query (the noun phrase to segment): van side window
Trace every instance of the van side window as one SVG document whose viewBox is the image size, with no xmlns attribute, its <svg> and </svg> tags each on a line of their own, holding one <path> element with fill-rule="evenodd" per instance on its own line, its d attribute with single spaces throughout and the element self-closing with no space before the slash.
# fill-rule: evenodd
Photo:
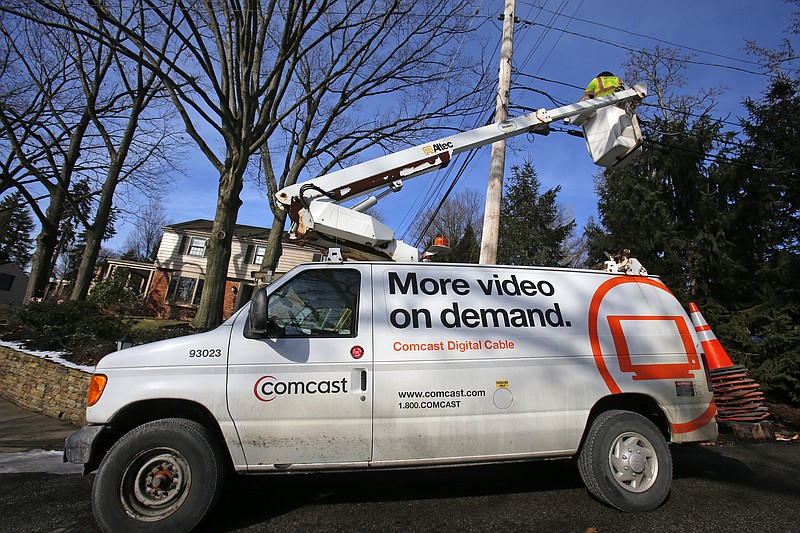
<svg viewBox="0 0 800 533">
<path fill-rule="evenodd" d="M 361 275 L 355 270 L 341 270 L 315 269 L 301 272 L 290 281 L 270 295 L 268 303 L 268 314 L 271 327 L 275 328 L 279 337 L 356 337 L 357 309 Z"/>
</svg>

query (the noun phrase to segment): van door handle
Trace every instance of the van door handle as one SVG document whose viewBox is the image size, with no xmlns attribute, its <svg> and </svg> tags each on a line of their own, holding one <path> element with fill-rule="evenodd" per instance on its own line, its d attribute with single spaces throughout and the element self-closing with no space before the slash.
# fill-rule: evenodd
<svg viewBox="0 0 800 533">
<path fill-rule="evenodd" d="M 359 367 L 355 367 L 357 368 L 352 368 L 350 374 L 351 392 L 356 393 L 361 393 L 366 392 L 367 388 L 367 368 Z"/>
</svg>

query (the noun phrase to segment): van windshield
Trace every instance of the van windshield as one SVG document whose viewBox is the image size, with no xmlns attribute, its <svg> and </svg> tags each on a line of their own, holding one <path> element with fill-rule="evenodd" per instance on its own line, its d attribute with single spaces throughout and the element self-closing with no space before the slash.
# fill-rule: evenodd
<svg viewBox="0 0 800 533">
<path fill-rule="evenodd" d="M 279 337 L 336 337 L 347 336 L 354 337 L 356 333 L 358 296 L 360 285 L 360 272 L 348 269 L 342 270 L 315 269 L 303 271 L 270 295 L 268 305 L 268 315 L 272 326 L 276 328 Z"/>
</svg>

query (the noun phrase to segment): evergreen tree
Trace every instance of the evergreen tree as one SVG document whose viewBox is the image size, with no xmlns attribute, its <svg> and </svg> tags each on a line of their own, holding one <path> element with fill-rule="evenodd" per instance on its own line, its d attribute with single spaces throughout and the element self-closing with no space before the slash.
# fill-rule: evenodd
<svg viewBox="0 0 800 533">
<path fill-rule="evenodd" d="M 63 265 L 63 270 L 62 279 L 71 282 L 75 281 L 83 254 L 86 247 L 86 234 L 84 230 L 75 235 L 73 240 L 68 243 L 65 251 L 62 257 Z"/>
<path fill-rule="evenodd" d="M 763 248 L 763 254 L 788 252 L 797 255 L 800 251 L 800 189 L 797 185 L 800 178 L 800 147 L 797 143 L 800 136 L 800 96 L 795 82 L 782 76 L 773 80 L 762 101 L 758 102 L 748 98 L 743 102 L 750 116 L 741 122 L 748 139 L 740 155 L 747 172 L 742 180 L 747 187 L 743 192 L 759 202 L 747 206 L 742 213 L 743 218 L 749 215 L 751 219 L 769 221 L 767 229 L 752 237 L 757 237 Z M 757 213 L 749 212 L 749 208 L 757 208 Z"/>
<path fill-rule="evenodd" d="M 34 227 L 33 217 L 21 193 L 17 191 L 4 197 L 0 202 L 0 264 L 12 262 L 24 269 L 29 263 L 32 256 L 33 241 L 32 234 Z"/>
<path fill-rule="evenodd" d="M 646 135 L 647 141 L 642 157 L 623 169 L 606 171 L 597 181 L 600 222 L 586 227 L 591 263 L 604 259 L 602 252 L 630 248 L 651 273 L 659 274 L 678 299 L 697 302 L 735 363 L 747 365 L 756 379 L 774 398 L 800 402 L 800 290 L 796 281 L 800 275 L 799 216 L 797 176 L 800 155 L 800 97 L 792 84 L 783 78 L 774 80 L 762 101 L 745 101 L 749 116 L 742 126 L 747 139 L 737 155 L 723 149 L 728 136 L 722 133 L 720 124 L 705 117 L 693 122 L 654 118 Z"/>
<path fill-rule="evenodd" d="M 589 253 L 588 264 L 595 264 L 605 259 L 605 252 L 614 253 L 628 247 L 650 272 L 659 274 L 679 298 L 701 300 L 710 293 L 713 283 L 728 282 L 739 269 L 724 224 L 729 216 L 725 190 L 730 177 L 718 165 L 707 163 L 706 159 L 722 135 L 719 123 L 703 117 L 692 124 L 682 120 L 672 121 L 656 117 L 651 124 L 647 142 L 641 157 L 624 168 L 605 171 L 597 180 L 599 222 L 586 228 Z M 724 153 L 718 150 L 717 157 L 724 157 Z"/>
<path fill-rule="evenodd" d="M 441 259 L 444 261 L 458 263 L 470 263 L 477 264 L 480 256 L 480 246 L 471 222 L 468 222 L 464 230 L 464 233 L 452 247 L 452 252 Z"/>
<path fill-rule="evenodd" d="M 749 116 L 741 124 L 748 138 L 739 154 L 741 165 L 736 168 L 739 186 L 731 194 L 731 204 L 735 206 L 732 222 L 736 226 L 735 246 L 748 262 L 747 269 L 750 282 L 734 292 L 742 293 L 743 299 L 734 309 L 723 333 L 733 339 L 735 348 L 767 392 L 777 397 L 800 403 L 800 291 L 797 280 L 800 276 L 800 193 L 797 174 L 800 169 L 800 96 L 796 88 L 798 84 L 782 76 L 772 81 L 762 100 L 747 99 L 744 104 Z"/>
<path fill-rule="evenodd" d="M 78 268 L 82 251 L 85 244 L 85 237 L 83 243 L 79 242 L 78 237 L 82 233 L 81 228 L 88 219 L 92 209 L 93 200 L 90 193 L 90 187 L 86 179 L 73 184 L 70 191 L 71 201 L 67 204 L 58 229 L 58 238 L 54 253 L 54 265 L 53 272 L 56 277 L 67 280 L 67 273 Z M 75 251 L 75 247 L 80 247 L 80 252 Z"/>
<path fill-rule="evenodd" d="M 559 206 L 557 202 L 557 196 L 560 191 L 560 185 L 540 194 L 541 185 L 531 161 L 527 161 L 521 166 L 513 166 L 511 175 L 507 181 L 505 194 L 501 206 L 500 233 L 498 249 L 498 263 L 516 265 L 561 266 L 565 263 L 564 244 L 576 227 L 574 220 L 564 223 L 559 221 Z"/>
</svg>

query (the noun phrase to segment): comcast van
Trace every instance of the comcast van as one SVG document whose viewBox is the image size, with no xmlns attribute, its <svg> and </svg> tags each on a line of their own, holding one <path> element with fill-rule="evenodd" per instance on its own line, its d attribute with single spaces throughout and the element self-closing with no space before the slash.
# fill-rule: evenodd
<svg viewBox="0 0 800 533">
<path fill-rule="evenodd" d="M 409 467 L 577 456 L 581 476 L 593 496 L 622 511 L 646 511 L 661 505 L 670 490 L 672 467 L 668 443 L 716 439 L 715 410 L 698 339 L 684 310 L 658 277 L 577 270 L 423 263 L 346 263 L 301 265 L 267 288 L 256 291 L 252 302 L 212 332 L 125 349 L 103 358 L 92 377 L 86 426 L 67 440 L 66 458 L 90 471 L 98 468 L 92 500 L 99 525 L 107 531 L 146 529 L 173 531 L 193 529 L 218 498 L 224 474 L 231 469 L 242 474 Z"/>
</svg>

